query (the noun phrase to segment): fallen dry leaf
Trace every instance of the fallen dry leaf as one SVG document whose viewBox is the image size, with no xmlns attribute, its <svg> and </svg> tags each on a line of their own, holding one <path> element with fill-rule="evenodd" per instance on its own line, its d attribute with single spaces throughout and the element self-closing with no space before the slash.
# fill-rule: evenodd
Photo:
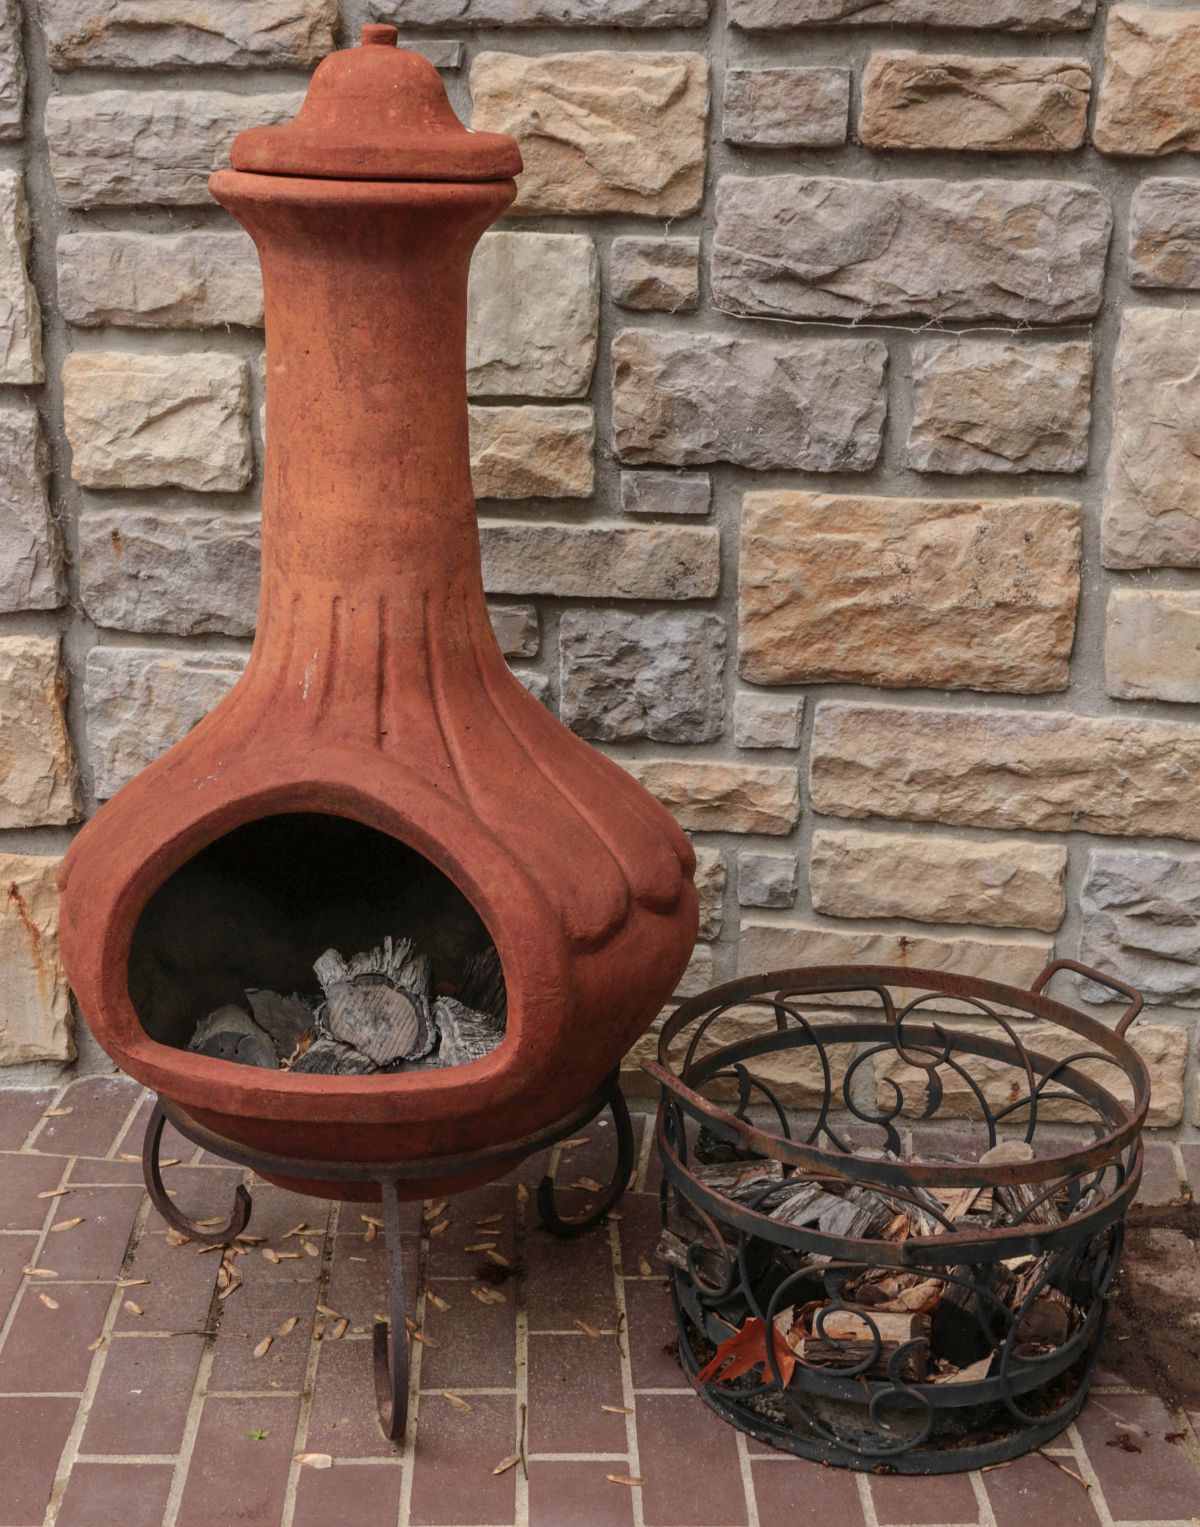
<svg viewBox="0 0 1200 1527">
<path fill-rule="evenodd" d="M 427 1222 L 431 1222 L 440 1218 L 447 1207 L 448 1200 L 443 1200 L 436 1204 L 424 1208 L 422 1212 L 422 1218 Z"/>
<path fill-rule="evenodd" d="M 295 1328 L 298 1323 L 299 1316 L 293 1315 L 286 1318 L 277 1329 L 275 1334 L 280 1337 L 284 1337 L 290 1334 Z"/>
<path fill-rule="evenodd" d="M 86 1350 L 93 1353 L 105 1344 L 105 1337 L 100 1335 L 87 1345 Z"/>
<path fill-rule="evenodd" d="M 42 1292 L 38 1296 L 39 1301 L 48 1309 L 55 1310 L 59 1308 L 59 1303 L 46 1293 Z"/>
<path fill-rule="evenodd" d="M 285 1240 L 297 1236 L 306 1232 L 309 1228 L 306 1222 L 300 1222 L 282 1234 L 280 1238 Z"/>
<path fill-rule="evenodd" d="M 71 1190 L 66 1188 L 62 1188 L 57 1190 L 49 1190 L 37 1193 L 37 1199 L 51 1199 L 69 1195 Z"/>
<path fill-rule="evenodd" d="M 443 1398 L 454 1408 L 463 1413 L 471 1413 L 473 1408 L 468 1401 L 461 1397 L 448 1391 L 443 1391 Z"/>
<path fill-rule="evenodd" d="M 76 1217 L 57 1222 L 51 1225 L 50 1229 L 51 1233 L 67 1231 L 76 1227 L 84 1222 L 84 1216 Z"/>
<path fill-rule="evenodd" d="M 377 1228 L 373 1223 L 369 1223 L 365 1229 L 363 1238 L 365 1242 L 373 1242 L 378 1233 Z"/>
<path fill-rule="evenodd" d="M 189 1238 L 174 1228 L 167 1229 L 165 1238 L 167 1243 L 172 1246 L 177 1247 L 189 1244 Z"/>
<path fill-rule="evenodd" d="M 446 1218 L 431 1226 L 428 1233 L 430 1237 L 438 1236 L 444 1233 L 450 1227 L 450 1220 Z"/>
<path fill-rule="evenodd" d="M 144 1313 L 143 1308 L 133 1300 L 125 1300 L 122 1307 L 129 1313 L 140 1318 Z"/>
<path fill-rule="evenodd" d="M 241 1245 L 252 1246 L 258 1246 L 264 1244 L 268 1238 L 264 1236 L 251 1234 L 246 1232 L 242 1232 L 235 1237 L 236 1242 Z"/>
<path fill-rule="evenodd" d="M 528 1203 L 530 1198 L 529 1188 L 522 1183 L 517 1185 L 516 1192 L 517 1201 L 522 1204 Z"/>
<path fill-rule="evenodd" d="M 225 1301 L 242 1286 L 242 1281 L 239 1277 L 236 1281 L 231 1282 L 227 1288 L 218 1291 L 217 1297 L 221 1301 Z"/>
<path fill-rule="evenodd" d="M 300 1260 L 300 1252 L 287 1251 L 275 1253 L 279 1261 L 286 1260 Z"/>
<path fill-rule="evenodd" d="M 159 1167 L 162 1169 L 182 1164 L 181 1158 L 168 1158 L 159 1161 Z M 213 1222 L 218 1225 L 221 1220 L 217 1220 Z"/>
<path fill-rule="evenodd" d="M 224 1223 L 223 1217 L 217 1216 L 195 1222 L 199 1227 L 205 1229 L 215 1229 Z"/>
<path fill-rule="evenodd" d="M 359 1218 L 364 1222 L 376 1228 L 384 1228 L 384 1221 L 377 1217 L 362 1213 Z"/>
<path fill-rule="evenodd" d="M 280 1258 L 279 1253 L 269 1246 L 263 1248 L 261 1254 L 267 1261 L 273 1265 L 278 1265 Z"/>
<path fill-rule="evenodd" d="M 507 1258 L 494 1249 L 488 1249 L 486 1254 L 489 1259 L 497 1265 L 507 1268 L 511 1265 Z"/>
<path fill-rule="evenodd" d="M 640 1275 L 644 1277 L 653 1275 L 653 1269 L 648 1259 L 643 1255 L 639 1257 L 638 1267 Z"/>
<path fill-rule="evenodd" d="M 504 1218 L 503 1212 L 481 1218 L 476 1220 L 477 1227 L 481 1228 L 485 1226 L 498 1224 L 502 1222 Z"/>
<path fill-rule="evenodd" d="M 602 1193 L 605 1186 L 593 1178 L 584 1176 L 580 1178 L 570 1185 L 571 1188 L 583 1191 L 595 1193 Z"/>
<path fill-rule="evenodd" d="M 600 1409 L 607 1413 L 612 1414 L 629 1415 L 634 1413 L 632 1408 L 628 1407 L 606 1404 L 601 1404 Z"/>
<path fill-rule="evenodd" d="M 22 1268 L 24 1276 L 39 1278 L 57 1278 L 59 1275 L 57 1271 L 41 1268 L 31 1265 L 26 1265 Z"/>
<path fill-rule="evenodd" d="M 507 1456 L 498 1463 L 491 1471 L 493 1475 L 500 1475 L 506 1472 L 520 1462 L 520 1453 L 514 1453 Z"/>
<path fill-rule="evenodd" d="M 573 1322 L 576 1328 L 589 1337 L 596 1338 L 600 1337 L 602 1333 L 597 1329 L 580 1319 L 576 1318 Z"/>
<path fill-rule="evenodd" d="M 590 1137 L 577 1137 L 561 1142 L 560 1149 L 567 1150 L 579 1147 L 584 1146 L 590 1143 Z"/>
<path fill-rule="evenodd" d="M 327 1469 L 332 1467 L 333 1460 L 331 1454 L 316 1452 L 304 1452 L 294 1455 L 294 1460 L 303 1466 L 307 1466 L 317 1469 Z"/>
<path fill-rule="evenodd" d="M 319 1303 L 314 1307 L 318 1313 L 333 1320 L 338 1320 L 342 1318 L 342 1312 L 325 1304 Z"/>
<path fill-rule="evenodd" d="M 67 1107 L 57 1108 L 46 1110 L 41 1117 L 48 1118 L 54 1118 L 63 1117 L 72 1114 L 74 1111 L 73 1107 Z"/>
<path fill-rule="evenodd" d="M 118 1280 L 116 1286 L 119 1288 L 124 1288 L 140 1286 L 148 1286 L 152 1280 L 146 1278 L 141 1278 L 137 1279 L 122 1279 Z"/>
<path fill-rule="evenodd" d="M 253 1357 L 257 1359 L 265 1356 L 270 1349 L 273 1339 L 271 1335 L 267 1335 L 259 1342 L 253 1350 Z"/>
<path fill-rule="evenodd" d="M 506 1296 L 498 1289 L 488 1286 L 481 1286 L 470 1289 L 473 1297 L 483 1304 L 494 1304 L 506 1302 Z"/>
<path fill-rule="evenodd" d="M 610 1482 L 635 1488 L 643 1486 L 646 1479 L 642 1476 L 619 1475 L 615 1474 L 608 1474 L 604 1477 Z"/>
<path fill-rule="evenodd" d="M 438 1310 L 444 1312 L 450 1308 L 450 1304 L 435 1293 L 427 1290 L 426 1295 L 426 1300 Z"/>
<path fill-rule="evenodd" d="M 334 1340 L 340 1340 L 346 1333 L 349 1327 L 349 1321 L 345 1316 L 333 1323 L 329 1333 L 329 1339 Z"/>
<path fill-rule="evenodd" d="M 137 1154 L 124 1152 L 119 1154 L 118 1159 L 124 1162 L 140 1164 L 143 1158 Z"/>
<path fill-rule="evenodd" d="M 489 1241 L 475 1243 L 464 1247 L 464 1252 L 469 1253 L 493 1251 L 497 1244 L 493 1239 Z"/>
<path fill-rule="evenodd" d="M 311 1257 L 316 1258 L 320 1256 L 320 1252 L 317 1246 L 307 1240 L 302 1240 L 300 1243 L 302 1249 L 305 1254 Z"/>
</svg>

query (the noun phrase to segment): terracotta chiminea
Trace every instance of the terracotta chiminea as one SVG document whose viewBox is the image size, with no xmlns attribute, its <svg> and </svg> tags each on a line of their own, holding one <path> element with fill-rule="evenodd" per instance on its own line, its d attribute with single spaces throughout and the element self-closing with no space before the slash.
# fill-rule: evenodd
<svg viewBox="0 0 1200 1527">
<path fill-rule="evenodd" d="M 256 241 L 265 287 L 268 420 L 263 496 L 262 614 L 243 680 L 187 737 L 115 796 L 80 833 L 63 866 L 62 944 L 69 976 L 93 1034 L 122 1068 L 157 1092 L 168 1117 L 193 1138 L 298 1189 L 337 1196 L 384 1197 L 392 1221 L 396 1200 L 484 1181 L 609 1103 L 622 1111 L 612 1080 L 621 1057 L 673 990 L 695 940 L 694 852 L 665 810 L 622 770 L 564 729 L 509 672 L 493 634 L 484 597 L 468 455 L 465 362 L 466 284 L 473 246 L 514 197 L 520 154 L 510 137 L 467 131 L 454 116 L 435 68 L 395 46 L 394 27 L 368 26 L 359 47 L 325 59 L 294 122 L 242 133 L 211 189 Z M 201 1011 L 248 985 L 292 990 L 327 945 L 359 947 L 453 915 L 458 953 L 490 939 L 499 954 L 509 1007 L 505 1040 L 482 1060 L 443 1069 L 360 1076 L 302 1075 L 238 1065 L 181 1049 Z M 155 1136 L 147 1160 L 152 1187 L 157 1178 Z"/>
</svg>

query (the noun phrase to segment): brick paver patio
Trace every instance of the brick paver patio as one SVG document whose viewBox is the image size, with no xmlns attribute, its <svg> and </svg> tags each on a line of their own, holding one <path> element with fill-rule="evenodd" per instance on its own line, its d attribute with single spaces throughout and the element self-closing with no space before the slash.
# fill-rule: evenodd
<svg viewBox="0 0 1200 1527">
<path fill-rule="evenodd" d="M 171 1243 L 142 1191 L 137 1156 L 148 1103 L 126 1080 L 89 1079 L 54 1092 L 0 1091 L 0 1527 L 223 1527 L 227 1522 L 286 1527 L 513 1527 L 900 1527 L 904 1524 L 1083 1527 L 1200 1523 L 1200 1446 L 1190 1418 L 1152 1395 L 1101 1382 L 1079 1423 L 1048 1453 L 979 1474 L 924 1480 L 846 1474 L 771 1453 L 716 1420 L 688 1389 L 668 1348 L 673 1332 L 662 1276 L 653 1265 L 657 1208 L 645 1121 L 639 1178 L 617 1221 L 576 1243 L 562 1244 L 537 1231 L 529 1197 L 546 1160 L 530 1161 L 509 1181 L 455 1199 L 436 1218 L 408 1213 L 414 1407 L 408 1447 L 392 1449 L 376 1428 L 370 1382 L 370 1325 L 384 1295 L 383 1246 L 356 1205 L 333 1206 L 258 1183 L 249 1234 L 268 1237 L 236 1260 L 240 1286 L 221 1299 L 219 1253 Z M 238 1175 L 174 1136 L 164 1146 L 167 1182 L 196 1217 L 226 1214 Z M 1168 1199 L 1187 1179 L 1180 1153 L 1155 1145 L 1146 1195 Z M 600 1170 L 604 1129 L 594 1124 L 558 1168 L 563 1183 Z M 483 1303 L 479 1245 L 487 1241 L 520 1272 Z M 295 1461 L 300 1453 L 331 1454 L 332 1468 Z M 492 1471 L 523 1444 L 526 1465 Z"/>
</svg>

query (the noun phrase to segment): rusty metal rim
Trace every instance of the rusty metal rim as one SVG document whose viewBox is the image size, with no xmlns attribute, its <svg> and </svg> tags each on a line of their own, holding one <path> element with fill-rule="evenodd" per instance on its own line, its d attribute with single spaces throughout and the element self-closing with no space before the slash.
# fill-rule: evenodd
<svg viewBox="0 0 1200 1527">
<path fill-rule="evenodd" d="M 1109 1162 L 1139 1137 L 1149 1107 L 1150 1081 L 1144 1062 L 1123 1036 L 1140 1009 L 1141 997 L 1123 988 L 1134 1000 L 1115 1031 L 1042 994 L 1045 985 L 1059 969 L 1072 969 L 1102 984 L 1110 984 L 1103 974 L 1069 961 L 1056 961 L 1044 970 L 1030 991 L 975 977 L 909 967 L 879 966 L 801 967 L 738 979 L 718 986 L 682 1004 L 664 1024 L 659 1036 L 658 1059 L 642 1061 L 643 1068 L 696 1118 L 730 1139 L 730 1130 L 757 1152 L 788 1165 L 842 1177 L 845 1154 L 801 1144 L 742 1120 L 702 1096 L 670 1066 L 670 1045 L 685 1028 L 699 1018 L 713 1018 L 753 997 L 786 998 L 871 991 L 880 999 L 893 1036 L 899 1038 L 896 1010 L 886 986 L 925 987 L 938 994 L 1020 1009 L 1077 1035 L 1105 1053 L 1129 1077 L 1134 1099 L 1132 1110 L 1108 1093 L 1113 1113 L 1125 1121 L 1084 1149 L 981 1170 L 967 1165 L 905 1161 L 894 1180 L 952 1186 L 1032 1184 L 1081 1173 Z M 885 1164 L 856 1161 L 856 1175 L 881 1167 L 879 1181 L 890 1180 Z M 861 1020 L 851 1025 L 861 1036 L 870 1026 Z M 807 1020 L 818 1034 L 826 1027 Z"/>
</svg>

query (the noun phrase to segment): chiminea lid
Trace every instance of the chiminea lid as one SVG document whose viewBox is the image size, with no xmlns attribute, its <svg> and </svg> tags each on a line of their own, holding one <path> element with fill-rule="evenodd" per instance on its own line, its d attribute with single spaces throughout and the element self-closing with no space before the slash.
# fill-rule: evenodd
<svg viewBox="0 0 1200 1527">
<path fill-rule="evenodd" d="M 397 48 L 397 27 L 379 24 L 363 26 L 360 46 L 331 53 L 316 69 L 300 112 L 289 124 L 251 128 L 233 140 L 232 168 L 252 173 L 358 180 L 486 181 L 514 178 L 523 167 L 518 145 L 509 135 L 469 131 L 456 117 L 436 68 L 420 55 Z"/>
</svg>

